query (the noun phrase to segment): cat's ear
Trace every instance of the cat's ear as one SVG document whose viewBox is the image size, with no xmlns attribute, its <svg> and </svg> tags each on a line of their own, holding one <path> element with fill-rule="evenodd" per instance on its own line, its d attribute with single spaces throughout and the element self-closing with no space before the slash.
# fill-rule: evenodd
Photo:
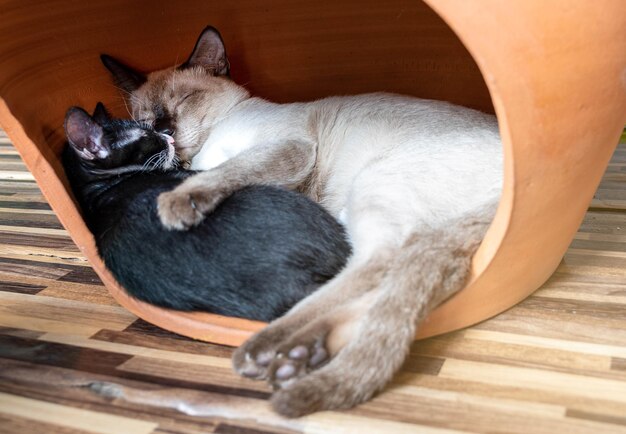
<svg viewBox="0 0 626 434">
<path fill-rule="evenodd" d="M 129 94 L 136 90 L 148 80 L 145 75 L 123 64 L 112 57 L 102 53 L 100 57 L 103 64 L 111 73 L 115 82 L 121 89 Z"/>
<path fill-rule="evenodd" d="M 111 119 L 111 117 L 107 110 L 102 102 L 98 102 L 94 111 L 92 117 L 93 120 L 100 125 L 102 125 Z"/>
<path fill-rule="evenodd" d="M 88 160 L 103 159 L 109 156 L 110 150 L 105 138 L 102 127 L 91 118 L 87 112 L 78 107 L 72 107 L 67 111 L 64 126 L 67 138 L 70 144 L 82 159 Z"/>
<path fill-rule="evenodd" d="M 230 66 L 227 58 L 224 44 L 220 34 L 214 27 L 208 26 L 202 31 L 190 56 L 186 62 L 179 67 L 179 69 L 185 69 L 190 67 L 201 66 L 215 76 L 228 76 L 230 71 Z"/>
</svg>

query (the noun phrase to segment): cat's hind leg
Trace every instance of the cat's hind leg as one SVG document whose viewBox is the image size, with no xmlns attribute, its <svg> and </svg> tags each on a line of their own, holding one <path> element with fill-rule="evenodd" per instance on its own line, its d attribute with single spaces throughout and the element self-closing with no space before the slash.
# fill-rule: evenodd
<svg viewBox="0 0 626 434">
<path fill-rule="evenodd" d="M 307 325 L 296 330 L 286 339 L 281 342 L 276 349 L 276 355 L 269 367 L 267 375 L 268 381 L 277 388 L 284 387 L 288 384 L 329 362 L 342 348 L 356 336 L 360 319 L 364 316 L 379 294 L 379 289 L 374 289 L 352 299 L 323 314 Z"/>
<path fill-rule="evenodd" d="M 247 378 L 268 379 L 268 369 L 280 376 L 286 372 L 291 375 L 300 375 L 307 370 L 300 366 L 304 363 L 314 364 L 322 350 L 318 341 L 332 342 L 331 337 L 339 335 L 330 332 L 336 329 L 354 329 L 347 326 L 345 318 L 352 318 L 357 306 L 363 306 L 363 302 L 354 301 L 364 294 L 379 287 L 402 242 L 403 234 L 414 220 L 404 205 L 407 199 L 400 194 L 390 197 L 386 194 L 387 188 L 372 188 L 369 173 L 365 170 L 357 178 L 347 201 L 347 230 L 353 245 L 353 255 L 344 269 L 336 276 L 315 292 L 294 306 L 287 314 L 253 336 L 233 354 L 233 364 L 236 371 Z M 276 356 L 282 357 L 284 352 L 293 354 L 294 358 L 291 362 L 285 358 L 282 363 L 296 364 L 298 369 L 284 368 L 279 371 L 275 363 L 270 367 Z M 328 358 L 332 358 L 334 349 L 327 345 L 323 348 Z M 304 351 L 313 360 L 296 360 Z M 286 349 L 291 342 L 300 342 L 296 346 L 308 348 Z"/>
<path fill-rule="evenodd" d="M 354 318 L 358 307 L 362 309 L 364 302 L 356 300 L 367 292 L 379 287 L 401 243 L 398 226 L 411 219 L 394 211 L 403 207 L 390 205 L 388 196 L 381 194 L 372 194 L 372 188 L 363 188 L 359 185 L 352 193 L 348 204 L 347 227 L 354 253 L 343 270 L 326 284 L 292 308 L 285 316 L 276 320 L 244 343 L 233 355 L 233 364 L 236 371 L 247 378 L 268 379 L 268 370 L 284 379 L 305 373 L 315 362 L 325 353 L 327 359 L 331 358 L 341 345 L 336 349 L 326 344 L 322 347 L 320 342 L 334 342 L 340 340 L 330 338 L 347 335 L 333 330 L 353 330 L 347 318 Z M 282 368 L 276 364 L 295 365 L 294 369 L 288 367 Z M 277 357 L 283 361 L 273 363 Z M 293 343 L 297 348 L 287 348 Z M 287 358 L 290 353 L 294 358 Z"/>
<path fill-rule="evenodd" d="M 293 346 L 307 347 L 309 361 L 315 365 L 318 358 L 323 357 L 321 363 L 332 356 L 338 349 L 325 343 L 340 341 L 341 330 L 345 321 L 357 308 L 352 302 L 361 295 L 377 287 L 383 279 L 386 268 L 391 258 L 388 251 L 381 251 L 368 260 L 357 263 L 352 258 L 341 272 L 317 291 L 298 303 L 284 316 L 274 321 L 243 344 L 233 353 L 233 365 L 236 372 L 248 378 L 264 379 L 268 378 L 268 369 L 278 354 L 291 353 L 296 359 L 303 349 L 286 349 L 286 345 L 299 330 L 308 330 L 309 338 Z M 344 308 L 344 304 L 351 305 Z"/>
<path fill-rule="evenodd" d="M 361 297 L 371 297 L 340 326 L 350 332 L 343 334 L 344 341 L 333 344 L 339 346 L 331 359 L 317 368 L 313 366 L 306 369 L 295 369 L 283 368 L 285 356 L 274 359 L 271 380 L 277 389 L 270 401 L 277 412 L 288 417 L 296 417 L 315 411 L 351 407 L 368 399 L 385 386 L 405 360 L 417 326 L 433 308 L 463 287 L 470 273 L 471 259 L 491 221 L 490 217 L 460 223 L 455 227 L 416 233 L 409 237 L 404 245 L 396 251 L 396 255 L 378 288 Z M 314 323 L 294 334 L 286 342 L 281 354 L 289 353 L 311 338 L 308 331 L 316 332 Z"/>
</svg>

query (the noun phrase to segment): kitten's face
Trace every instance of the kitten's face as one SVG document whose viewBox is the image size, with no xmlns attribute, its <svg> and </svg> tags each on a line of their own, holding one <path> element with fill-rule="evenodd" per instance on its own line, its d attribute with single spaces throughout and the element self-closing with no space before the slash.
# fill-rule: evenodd
<svg viewBox="0 0 626 434">
<path fill-rule="evenodd" d="M 100 103 L 93 117 L 89 116 L 84 110 L 74 107 L 68 110 L 65 123 L 65 128 L 69 143 L 78 156 L 94 169 L 111 170 L 122 168 L 142 168 L 146 170 L 160 168 L 165 169 L 174 168 L 177 162 L 172 137 L 157 132 L 148 125 L 133 121 L 110 118 Z"/>
<path fill-rule="evenodd" d="M 113 75 L 115 82 L 128 93 L 134 118 L 152 125 L 158 131 L 166 133 L 174 137 L 177 154 L 183 162 L 189 162 L 201 149 L 215 123 L 226 115 L 234 105 L 249 97 L 249 93 L 228 78 L 229 66 L 221 36 L 213 27 L 207 27 L 200 36 L 189 59 L 177 68 L 169 68 L 151 73 L 146 76 L 137 72 L 106 55 L 101 57 L 104 64 Z"/>
<path fill-rule="evenodd" d="M 110 143 L 111 152 L 107 158 L 97 161 L 99 166 L 105 168 L 112 168 L 130 166 L 143 166 L 147 169 L 158 168 L 169 169 L 175 166 L 175 155 L 174 141 L 171 137 L 157 132 L 146 124 L 125 120 L 114 120 L 103 126 L 104 134 L 104 140 Z"/>
</svg>

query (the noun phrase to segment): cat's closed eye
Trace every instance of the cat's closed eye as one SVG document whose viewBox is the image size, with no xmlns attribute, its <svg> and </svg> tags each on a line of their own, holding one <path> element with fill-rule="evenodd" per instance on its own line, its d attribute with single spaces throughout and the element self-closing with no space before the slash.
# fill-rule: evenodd
<svg viewBox="0 0 626 434">
<path fill-rule="evenodd" d="M 183 103 L 190 98 L 194 96 L 199 94 L 200 91 L 194 91 L 184 95 L 179 101 L 178 104 L 179 105 Z"/>
</svg>

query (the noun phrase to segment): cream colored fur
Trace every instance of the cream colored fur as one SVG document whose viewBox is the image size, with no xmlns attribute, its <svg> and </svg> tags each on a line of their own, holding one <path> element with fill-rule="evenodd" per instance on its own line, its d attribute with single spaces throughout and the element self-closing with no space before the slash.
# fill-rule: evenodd
<svg viewBox="0 0 626 434">
<path fill-rule="evenodd" d="M 404 360 L 418 324 L 439 303 L 465 286 L 471 259 L 493 217 L 502 187 L 502 150 L 495 117 L 442 102 L 381 93 L 347 97 L 333 97 L 307 103 L 275 104 L 249 95 L 247 91 L 203 64 L 182 70 L 172 69 L 156 72 L 131 97 L 134 116 L 154 122 L 156 105 L 164 106 L 176 122 L 175 142 L 182 156 L 191 160 L 192 169 L 205 170 L 159 198 L 159 213 L 166 227 L 184 229 L 197 223 L 232 191 L 251 183 L 281 184 L 309 195 L 345 223 L 355 251 L 347 266 L 338 276 L 238 349 L 233 359 L 236 370 L 246 376 L 269 380 L 277 389 L 272 400 L 275 409 L 285 416 L 297 416 L 321 409 L 347 408 L 368 399 L 388 382 Z"/>
</svg>

